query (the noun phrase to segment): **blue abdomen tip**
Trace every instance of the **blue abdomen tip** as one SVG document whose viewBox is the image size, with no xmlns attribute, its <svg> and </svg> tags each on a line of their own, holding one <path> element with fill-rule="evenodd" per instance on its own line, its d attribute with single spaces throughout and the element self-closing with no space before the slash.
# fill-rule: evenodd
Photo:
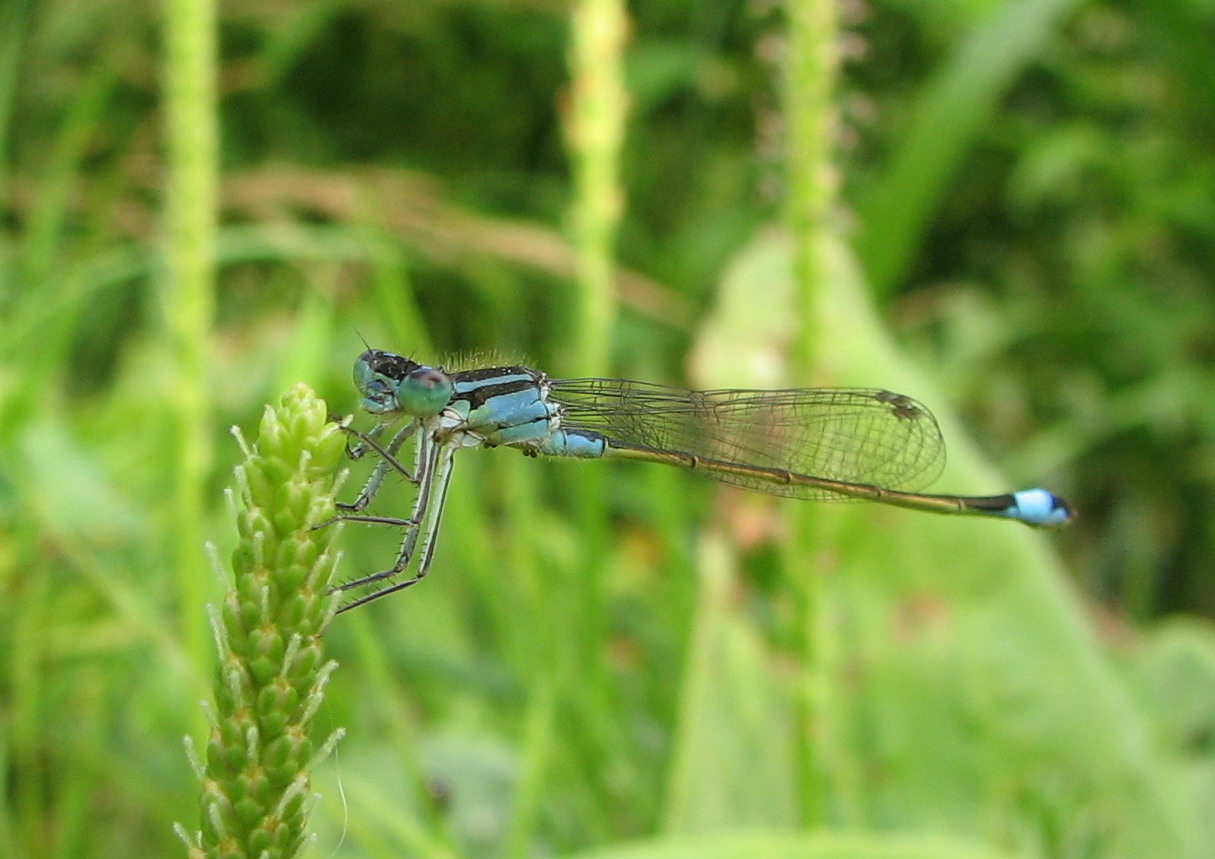
<svg viewBox="0 0 1215 859">
<path fill-rule="evenodd" d="M 1066 524 L 1074 517 L 1069 504 L 1063 499 L 1043 489 L 1037 488 L 1013 493 L 1014 504 L 1006 511 L 1006 515 L 1031 525 L 1043 527 L 1056 527 Z"/>
</svg>

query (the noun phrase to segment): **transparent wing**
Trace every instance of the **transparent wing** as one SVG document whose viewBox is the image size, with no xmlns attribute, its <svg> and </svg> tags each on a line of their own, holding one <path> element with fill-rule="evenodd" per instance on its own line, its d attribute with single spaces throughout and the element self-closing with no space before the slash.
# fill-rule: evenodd
<svg viewBox="0 0 1215 859">
<path fill-rule="evenodd" d="M 935 419 L 925 407 L 910 397 L 875 389 L 821 389 L 692 391 L 624 379 L 552 380 L 550 398 L 566 407 L 562 427 L 591 430 L 630 445 L 662 451 L 681 451 L 709 460 L 795 472 L 804 475 L 905 491 L 919 490 L 939 477 L 945 458 L 944 442 Z M 778 495 L 817 500 L 846 500 L 837 494 L 805 486 L 779 484 L 759 476 L 705 470 L 707 474 L 723 482 Z"/>
</svg>

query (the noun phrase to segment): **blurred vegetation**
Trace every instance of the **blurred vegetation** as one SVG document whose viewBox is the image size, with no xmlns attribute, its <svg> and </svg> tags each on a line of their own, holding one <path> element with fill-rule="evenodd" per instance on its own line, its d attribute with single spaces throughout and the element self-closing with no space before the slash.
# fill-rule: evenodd
<svg viewBox="0 0 1215 859">
<path fill-rule="evenodd" d="M 610 188 L 582 173 L 613 158 L 611 130 L 589 169 L 571 126 L 571 98 L 602 56 L 571 79 L 571 10 L 558 3 L 264 0 L 224 6 L 219 19 L 220 194 L 213 319 L 183 309 L 169 279 L 162 8 L 116 0 L 10 0 L 0 5 L 0 769 L 0 856 L 179 855 L 172 822 L 196 830 L 199 792 L 180 738 L 203 738 L 213 665 L 201 599 L 218 604 L 226 585 L 207 572 L 200 537 L 229 555 L 237 537 L 223 494 L 240 454 L 227 429 L 255 427 L 264 404 L 305 380 L 339 413 L 355 406 L 348 371 L 362 341 L 427 359 L 491 351 L 562 376 L 588 371 L 689 385 L 860 384 L 901 390 L 933 405 L 952 447 L 938 491 L 985 492 L 1041 484 L 1068 496 L 1081 513 L 1073 528 L 1043 537 L 1013 524 L 746 497 L 664 468 L 534 462 L 501 450 L 460 455 L 432 575 L 423 587 L 340 618 L 324 641 L 339 663 L 315 728 L 348 735 L 316 773 L 315 856 L 1206 856 L 1215 842 L 1215 577 L 1215 379 L 1215 164 L 1212 160 L 1215 8 L 1209 1 L 873 0 L 840 4 L 837 203 L 825 238 L 816 319 L 805 320 L 792 276 L 799 246 L 778 233 L 787 199 L 786 133 L 800 106 L 780 89 L 786 19 L 765 4 L 634 3 L 622 67 L 627 106 L 612 290 L 587 297 L 612 231 L 585 232 Z M 394 550 L 394 535 L 350 527 L 340 535 L 345 576 L 378 567 Z M 205 377 L 191 378 L 179 341 L 183 314 L 201 331 Z M 808 328 L 819 360 L 808 379 L 790 371 Z M 400 509 L 407 487 L 391 486 L 377 505 Z M 181 421 L 204 398 L 199 427 Z"/>
</svg>

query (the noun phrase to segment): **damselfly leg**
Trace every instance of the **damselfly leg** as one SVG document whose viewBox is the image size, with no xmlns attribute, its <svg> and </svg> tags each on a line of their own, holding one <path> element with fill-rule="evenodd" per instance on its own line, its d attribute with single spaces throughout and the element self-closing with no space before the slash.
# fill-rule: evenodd
<svg viewBox="0 0 1215 859">
<path fill-rule="evenodd" d="M 378 454 L 378 461 L 355 500 L 348 504 L 338 503 L 336 508 L 347 513 L 356 513 L 365 509 L 373 500 L 389 470 L 395 470 L 411 483 L 419 484 L 416 464 L 413 472 L 407 471 L 396 457 L 398 451 L 417 429 L 417 423 L 411 422 L 396 433 L 386 447 L 380 445 L 377 438 L 389 424 L 380 424 L 367 434 L 343 425 L 343 430 L 350 436 L 357 439 L 357 443 L 347 447 L 347 455 L 354 460 L 359 460 L 369 449 Z"/>
<path fill-rule="evenodd" d="M 454 449 L 434 442 L 423 434 L 417 441 L 414 472 L 418 479 L 418 489 L 410 517 L 406 519 L 358 514 L 342 514 L 334 518 L 344 521 L 383 525 L 405 529 L 395 564 L 390 568 L 339 585 L 336 590 L 347 591 L 365 587 L 391 579 L 405 571 L 413 558 L 420 538 L 422 547 L 419 563 L 412 577 L 392 584 L 350 602 L 339 609 L 340 613 L 416 584 L 427 575 L 433 555 L 433 550 L 452 470 Z"/>
</svg>

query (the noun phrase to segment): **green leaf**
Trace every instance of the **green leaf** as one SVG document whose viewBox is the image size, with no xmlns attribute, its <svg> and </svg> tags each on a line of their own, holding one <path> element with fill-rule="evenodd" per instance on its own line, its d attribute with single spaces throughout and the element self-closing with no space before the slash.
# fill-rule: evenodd
<svg viewBox="0 0 1215 859">
<path fill-rule="evenodd" d="M 1041 52 L 1065 16 L 1080 4 L 1074 0 L 1011 0 L 999 4 L 958 46 L 918 96 L 905 132 L 884 176 L 873 183 L 874 193 L 859 206 L 862 228 L 855 245 L 865 267 L 872 293 L 880 299 L 889 296 L 898 286 L 912 264 L 940 202 L 971 145 L 995 113 L 1000 100 L 1018 74 Z"/>
</svg>

